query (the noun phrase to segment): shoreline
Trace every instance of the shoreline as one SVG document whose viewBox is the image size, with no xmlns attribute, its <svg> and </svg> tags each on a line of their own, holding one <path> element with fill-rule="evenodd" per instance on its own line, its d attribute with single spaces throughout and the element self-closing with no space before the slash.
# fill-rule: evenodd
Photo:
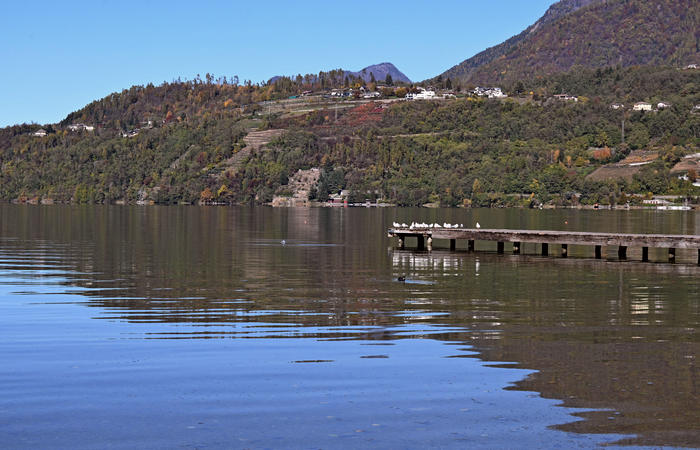
<svg viewBox="0 0 700 450">
<path fill-rule="evenodd" d="M 4 201 L 0 203 L 20 205 L 47 206 L 52 205 L 106 205 L 129 206 L 207 206 L 214 207 L 237 206 L 262 206 L 274 208 L 396 208 L 455 209 L 561 209 L 584 210 L 646 210 L 669 211 L 700 211 L 700 205 L 683 205 L 679 204 L 657 205 L 547 205 L 536 207 L 510 205 L 506 206 L 487 206 L 483 207 L 461 206 L 452 207 L 429 204 L 418 206 L 404 206 L 388 203 L 330 203 L 309 201 L 302 205 L 294 205 L 274 206 L 270 203 L 255 204 L 203 202 L 157 203 L 153 201 L 147 201 L 127 202 L 123 200 L 118 200 L 113 202 L 93 203 L 61 202 L 50 199 L 34 199 L 14 199 L 10 201 Z"/>
</svg>

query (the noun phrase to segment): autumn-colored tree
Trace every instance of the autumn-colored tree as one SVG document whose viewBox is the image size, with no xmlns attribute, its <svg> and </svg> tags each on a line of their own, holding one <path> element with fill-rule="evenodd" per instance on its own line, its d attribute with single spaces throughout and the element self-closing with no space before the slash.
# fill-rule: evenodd
<svg viewBox="0 0 700 450">
<path fill-rule="evenodd" d="M 478 178 L 476 178 L 473 183 L 472 186 L 472 192 L 473 194 L 477 194 L 482 193 L 483 189 L 482 185 Z"/>
<path fill-rule="evenodd" d="M 200 202 L 204 203 L 208 203 L 211 202 L 214 197 L 212 192 L 210 188 L 208 187 L 201 192 L 200 197 Z"/>
<path fill-rule="evenodd" d="M 611 154 L 611 149 L 607 147 L 604 147 L 604 148 L 596 150 L 595 149 L 592 153 L 593 158 L 600 161 L 606 160 L 610 158 L 612 153 Z"/>
</svg>

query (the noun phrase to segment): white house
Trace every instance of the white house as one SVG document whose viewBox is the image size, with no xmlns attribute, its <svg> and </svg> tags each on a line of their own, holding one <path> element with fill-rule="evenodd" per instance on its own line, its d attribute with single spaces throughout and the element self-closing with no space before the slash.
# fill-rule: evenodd
<svg viewBox="0 0 700 450">
<path fill-rule="evenodd" d="M 501 87 L 485 88 L 481 87 L 477 87 L 471 92 L 474 94 L 481 97 L 485 96 L 489 98 L 504 98 L 508 96 L 503 93 Z"/>
<path fill-rule="evenodd" d="M 43 129 L 40 129 L 32 133 L 32 136 L 43 137 L 47 136 L 47 131 Z"/>
<path fill-rule="evenodd" d="M 685 67 L 686 70 L 693 69 L 697 69 L 699 68 L 698 64 L 690 64 Z"/>
<path fill-rule="evenodd" d="M 488 94 L 488 98 L 506 98 L 507 96 L 506 94 L 502 92 L 501 88 L 496 87 L 496 88 L 491 89 L 489 93 Z"/>
<path fill-rule="evenodd" d="M 578 100 L 579 99 L 575 96 L 573 96 L 566 94 L 557 94 L 553 96 L 555 97 L 553 98 L 564 101 L 572 101 L 577 102 Z"/>
<path fill-rule="evenodd" d="M 652 106 L 650 103 L 644 102 L 638 102 L 634 104 L 633 109 L 635 111 L 650 111 L 652 110 Z"/>
<path fill-rule="evenodd" d="M 657 109 L 663 109 L 671 107 L 671 104 L 664 102 L 659 102 L 657 105 Z"/>
<path fill-rule="evenodd" d="M 433 90 L 429 90 L 421 89 L 419 93 L 413 95 L 413 99 L 418 100 L 427 100 L 434 99 L 436 95 L 434 91 Z"/>
<path fill-rule="evenodd" d="M 611 105 L 611 109 L 617 110 L 622 109 L 624 108 L 624 104 L 620 103 L 614 103 Z"/>
<path fill-rule="evenodd" d="M 404 97 L 408 100 L 428 100 L 435 99 L 437 94 L 432 90 L 428 90 L 419 87 L 419 93 L 409 93 Z"/>
<path fill-rule="evenodd" d="M 74 132 L 82 131 L 83 130 L 90 131 L 94 131 L 94 126 L 90 126 L 80 123 L 75 123 L 77 124 L 72 124 L 67 127 L 69 131 Z"/>
<path fill-rule="evenodd" d="M 140 129 L 133 129 L 135 130 L 131 130 L 124 132 L 122 132 L 121 135 L 124 138 L 131 138 L 137 136 L 139 133 Z"/>
</svg>

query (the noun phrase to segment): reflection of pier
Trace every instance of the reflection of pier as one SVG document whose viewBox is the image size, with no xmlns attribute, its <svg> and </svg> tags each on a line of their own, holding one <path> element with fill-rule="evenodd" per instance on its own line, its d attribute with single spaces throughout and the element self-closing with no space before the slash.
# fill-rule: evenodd
<svg viewBox="0 0 700 450">
<path fill-rule="evenodd" d="M 571 231 L 523 230 L 475 229 L 436 228 L 389 228 L 389 237 L 398 237 L 398 245 L 402 250 L 408 237 L 416 238 L 418 250 L 431 250 L 434 239 L 450 240 L 450 250 L 456 250 L 457 239 L 468 241 L 468 251 L 475 251 L 475 240 L 497 242 L 497 253 L 504 254 L 506 242 L 512 243 L 513 254 L 520 254 L 522 243 L 532 243 L 540 245 L 542 256 L 548 256 L 550 243 L 561 245 L 561 257 L 568 257 L 568 245 L 593 246 L 596 259 L 602 258 L 602 248 L 606 246 L 618 247 L 618 257 L 622 260 L 627 259 L 627 247 L 642 248 L 642 261 L 649 261 L 649 248 L 668 248 L 668 262 L 675 262 L 677 249 L 698 249 L 698 264 L 700 264 L 700 236 L 688 235 L 636 234 L 579 232 Z"/>
</svg>

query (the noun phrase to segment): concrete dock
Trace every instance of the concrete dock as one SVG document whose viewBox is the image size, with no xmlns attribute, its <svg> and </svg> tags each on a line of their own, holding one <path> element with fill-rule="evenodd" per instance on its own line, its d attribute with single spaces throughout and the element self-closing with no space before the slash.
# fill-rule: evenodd
<svg viewBox="0 0 700 450">
<path fill-rule="evenodd" d="M 667 248 L 669 262 L 675 262 L 677 249 L 698 249 L 698 262 L 700 266 L 700 235 L 629 234 L 621 233 L 608 233 L 565 231 L 532 230 L 482 229 L 471 229 L 439 228 L 389 228 L 388 236 L 398 238 L 398 247 L 403 249 L 407 238 L 415 237 L 418 250 L 432 249 L 433 239 L 449 240 L 451 250 L 456 249 L 457 240 L 466 240 L 468 251 L 475 251 L 475 241 L 497 241 L 497 253 L 505 253 L 505 242 L 513 243 L 513 254 L 519 254 L 523 243 L 539 243 L 542 255 L 548 255 L 550 244 L 560 245 L 561 257 L 567 257 L 569 245 L 590 246 L 594 247 L 594 258 L 602 259 L 602 248 L 608 246 L 617 247 L 619 260 L 627 259 L 627 247 L 642 248 L 642 261 L 648 261 L 649 248 Z"/>
</svg>

